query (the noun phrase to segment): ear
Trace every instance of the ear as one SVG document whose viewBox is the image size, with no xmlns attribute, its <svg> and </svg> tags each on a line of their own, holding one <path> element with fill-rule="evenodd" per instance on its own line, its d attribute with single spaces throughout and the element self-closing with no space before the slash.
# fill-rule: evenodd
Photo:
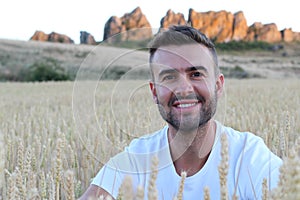
<svg viewBox="0 0 300 200">
<path fill-rule="evenodd" d="M 217 96 L 220 97 L 222 95 L 225 81 L 224 79 L 224 75 L 223 74 L 219 74 L 216 80 L 216 84 Z"/>
<path fill-rule="evenodd" d="M 158 100 L 157 95 L 155 84 L 154 82 L 150 81 L 149 84 L 150 88 L 153 98 L 154 102 L 157 104 L 158 104 Z"/>
</svg>

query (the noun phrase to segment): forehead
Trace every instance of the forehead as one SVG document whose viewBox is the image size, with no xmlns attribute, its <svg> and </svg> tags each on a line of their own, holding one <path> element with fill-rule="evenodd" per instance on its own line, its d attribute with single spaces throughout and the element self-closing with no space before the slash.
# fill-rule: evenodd
<svg viewBox="0 0 300 200">
<path fill-rule="evenodd" d="M 157 49 L 157 50 L 153 56 L 152 61 L 155 71 L 156 71 L 163 68 L 174 68 L 180 71 L 181 69 L 183 70 L 188 67 L 195 66 L 201 66 L 206 67 L 208 71 L 213 70 L 214 64 L 213 58 L 211 53 L 208 48 L 202 45 L 197 43 L 198 44 L 189 44 L 177 46 L 178 45 L 163 46 Z"/>
</svg>

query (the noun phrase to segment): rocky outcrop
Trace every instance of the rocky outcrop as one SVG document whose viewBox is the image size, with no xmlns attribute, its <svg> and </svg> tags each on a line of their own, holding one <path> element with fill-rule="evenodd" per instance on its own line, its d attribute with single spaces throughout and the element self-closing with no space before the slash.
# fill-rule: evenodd
<svg viewBox="0 0 300 200">
<path fill-rule="evenodd" d="M 300 41 L 300 32 L 293 32 L 293 35 L 294 41 Z"/>
<path fill-rule="evenodd" d="M 104 30 L 104 36 L 103 40 L 107 40 L 111 42 L 114 42 L 111 40 L 113 40 L 112 36 L 116 37 L 115 38 L 114 41 L 117 41 L 117 38 L 116 38 L 118 33 L 125 32 L 126 30 L 125 26 L 123 26 L 122 21 L 121 19 L 115 16 L 111 16 L 107 22 L 106 22 Z M 119 35 L 124 37 L 120 38 L 118 38 L 118 39 L 122 41 L 126 39 L 125 38 L 124 35 Z"/>
<path fill-rule="evenodd" d="M 256 22 L 248 28 L 248 30 L 247 35 L 245 40 L 248 41 L 263 41 L 271 43 L 278 42 L 280 42 L 282 39 L 281 34 L 276 25 L 276 24 L 273 23 L 269 24 L 263 24 L 259 22 Z"/>
<path fill-rule="evenodd" d="M 63 34 L 60 34 L 55 32 L 51 32 L 49 35 L 48 41 L 52 42 L 65 43 L 74 43 L 74 41 L 69 37 Z"/>
<path fill-rule="evenodd" d="M 281 35 L 283 39 L 283 41 L 288 42 L 292 42 L 294 39 L 294 34 L 292 30 L 290 29 L 285 29 L 281 31 Z"/>
<path fill-rule="evenodd" d="M 69 37 L 63 34 L 55 33 L 57 32 L 52 32 L 49 34 L 45 34 L 44 32 L 40 31 L 36 31 L 32 37 L 31 36 L 30 40 L 43 41 L 53 42 L 62 43 L 67 43 L 71 44 L 75 42 Z"/>
<path fill-rule="evenodd" d="M 80 31 L 80 44 L 84 44 L 95 45 L 96 43 L 96 42 L 93 36 L 89 33 L 85 31 Z"/>
<path fill-rule="evenodd" d="M 247 22 L 245 17 L 242 11 L 240 11 L 234 14 L 233 29 L 232 40 L 237 41 L 243 40 L 246 37 L 248 28 Z"/>
<path fill-rule="evenodd" d="M 214 12 L 215 11 L 203 12 L 197 12 L 192 9 L 189 10 L 189 15 L 188 22 L 195 28 L 199 30 L 205 34 L 210 38 L 216 42 L 228 42 L 231 40 L 233 33 L 233 28 L 234 16 L 232 13 L 224 11 Z"/>
<path fill-rule="evenodd" d="M 152 33 L 151 26 L 146 17 L 142 12 L 140 8 L 138 7 L 135 9 L 130 13 L 126 13 L 123 17 L 119 18 L 115 16 L 110 17 L 108 21 L 106 22 L 104 30 L 104 36 L 103 40 L 105 40 L 110 43 L 115 42 L 128 40 L 135 41 L 141 40 L 148 39 L 152 37 Z M 121 33 L 123 34 L 118 34 Z"/>
<path fill-rule="evenodd" d="M 30 40 L 43 41 L 48 41 L 49 35 L 44 33 L 43 31 L 36 31 L 32 37 L 31 36 Z"/>
<path fill-rule="evenodd" d="M 287 29 L 283 29 L 281 32 L 281 36 L 283 40 L 283 41 L 287 42 L 300 41 L 300 33 L 298 32 L 293 32 L 291 28 Z"/>
<path fill-rule="evenodd" d="M 263 24 L 257 21 L 248 27 L 246 18 L 242 11 L 233 14 L 224 10 L 220 11 L 197 12 L 190 8 L 187 22 L 182 13 L 175 13 L 171 10 L 168 10 L 165 16 L 161 20 L 160 30 L 168 27 L 172 25 L 183 25 L 188 24 L 204 33 L 213 41 L 219 43 L 233 41 L 262 41 L 272 43 L 283 41 L 285 42 L 300 41 L 300 32 L 293 32 L 292 29 L 284 29 L 279 31 L 275 23 L 267 24 Z M 114 16 L 110 17 L 106 23 L 104 29 L 104 35 L 103 40 L 109 43 L 112 43 L 126 41 L 137 41 L 151 39 L 153 35 L 150 23 L 139 7 L 138 7 L 131 12 L 124 14 L 121 18 Z M 47 34 L 41 31 L 36 31 L 30 40 L 44 41 L 64 43 L 74 43 L 74 41 L 68 36 L 54 32 Z M 80 44 L 96 44 L 94 37 L 90 34 L 84 31 L 80 32 Z"/>
<path fill-rule="evenodd" d="M 187 23 L 185 19 L 183 14 L 181 13 L 179 13 L 175 14 L 172 10 L 168 10 L 166 14 L 166 16 L 164 16 L 161 20 L 160 25 L 161 23 L 160 28 L 167 28 L 172 25 L 186 25 Z"/>
<path fill-rule="evenodd" d="M 247 22 L 245 17 L 242 11 L 236 12 L 234 15 L 229 12 L 223 11 L 216 12 L 212 11 L 206 12 L 197 12 L 190 8 L 188 22 L 195 28 L 199 30 L 205 34 L 211 39 L 216 42 L 240 41 L 262 41 L 272 43 L 283 41 L 292 41 L 297 40 L 296 38 L 300 35 L 289 30 L 285 30 L 281 32 L 277 28 L 276 24 L 272 23 L 268 24 L 263 24 L 259 22 L 256 22 L 249 27 L 247 26 Z"/>
</svg>

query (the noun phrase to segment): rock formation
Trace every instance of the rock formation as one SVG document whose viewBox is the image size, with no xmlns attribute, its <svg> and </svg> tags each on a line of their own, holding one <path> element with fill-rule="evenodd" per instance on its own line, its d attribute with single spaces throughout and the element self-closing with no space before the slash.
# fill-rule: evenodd
<svg viewBox="0 0 300 200">
<path fill-rule="evenodd" d="M 75 42 L 69 37 L 63 34 L 55 33 L 57 32 L 52 32 L 49 34 L 45 34 L 44 32 L 40 31 L 36 31 L 32 37 L 29 39 L 31 40 L 41 41 L 45 41 L 61 43 L 66 43 L 71 44 Z"/>
<path fill-rule="evenodd" d="M 248 28 L 247 22 L 245 17 L 242 11 L 240 11 L 234 14 L 233 28 L 232 26 L 233 30 L 232 40 L 237 41 L 243 40 L 246 37 Z"/>
<path fill-rule="evenodd" d="M 48 41 L 49 35 L 44 33 L 43 31 L 36 31 L 32 37 L 31 36 L 30 40 L 43 41 Z"/>
<path fill-rule="evenodd" d="M 300 32 L 293 32 L 293 35 L 294 41 L 300 41 Z"/>
<path fill-rule="evenodd" d="M 119 18 L 115 16 L 110 17 L 108 21 L 106 22 L 104 30 L 104 36 L 103 40 L 107 40 L 106 41 L 111 43 L 115 42 L 128 40 L 135 41 L 141 40 L 148 39 L 152 37 L 152 31 L 151 26 L 146 17 L 142 12 L 140 8 L 138 7 L 135 9 L 130 13 L 126 13 L 123 17 Z M 121 34 L 118 33 L 123 33 Z"/>
<path fill-rule="evenodd" d="M 172 25 L 186 25 L 187 23 L 185 19 L 183 14 L 181 13 L 179 13 L 175 14 L 172 10 L 168 10 L 166 14 L 166 16 L 164 16 L 161 20 L 160 25 L 161 23 L 160 28 L 167 28 Z"/>
<path fill-rule="evenodd" d="M 295 33 L 288 29 L 286 29 L 280 32 L 277 27 L 275 23 L 264 24 L 257 22 L 248 27 L 246 19 L 242 11 L 237 12 L 234 15 L 229 12 L 223 11 L 216 12 L 212 11 L 206 12 L 197 12 L 190 8 L 188 22 L 195 28 L 201 31 L 205 34 L 211 39 L 216 42 L 228 42 L 233 40 L 238 41 L 262 41 L 272 43 L 283 41 L 295 41 L 300 39 L 300 33 Z"/>
<path fill-rule="evenodd" d="M 188 22 L 195 28 L 199 30 L 208 36 L 208 37 L 216 42 L 228 42 L 231 40 L 233 33 L 233 28 L 234 16 L 232 13 L 224 11 L 214 12 L 215 11 L 203 12 L 197 12 L 192 9 L 189 10 L 189 15 Z"/>
<path fill-rule="evenodd" d="M 93 36 L 89 33 L 85 31 L 80 31 L 80 44 L 84 44 L 95 45 L 96 43 L 96 42 Z"/>
<path fill-rule="evenodd" d="M 263 41 L 272 43 L 276 42 L 280 42 L 282 39 L 280 31 L 278 31 L 276 24 L 273 23 L 269 24 L 265 24 L 265 25 L 259 22 L 256 22 L 248 28 L 247 36 L 246 36 L 245 40 L 248 41 Z"/>
<path fill-rule="evenodd" d="M 281 31 L 281 33 L 282 37 L 285 42 L 292 42 L 294 39 L 294 34 L 291 29 L 285 29 Z"/>
<path fill-rule="evenodd" d="M 168 10 L 165 16 L 161 20 L 160 30 L 166 28 L 172 25 L 183 25 L 188 24 L 204 33 L 212 40 L 217 43 L 233 41 L 262 41 L 272 43 L 283 41 L 287 42 L 300 41 L 300 32 L 293 32 L 292 29 L 284 29 L 280 31 L 274 23 L 264 24 L 257 22 L 248 27 L 246 19 L 242 11 L 233 14 L 224 10 L 220 11 L 197 12 L 190 8 L 187 22 L 182 13 L 175 13 L 171 10 Z M 110 17 L 106 23 L 104 29 L 104 35 L 103 40 L 109 43 L 113 43 L 125 41 L 137 41 L 149 39 L 153 37 L 151 26 L 146 17 L 141 10 L 139 6 L 131 12 L 124 14 L 121 18 L 114 16 Z M 30 40 L 47 41 L 65 43 L 75 43 L 72 39 L 65 35 L 53 32 L 48 35 L 41 31 L 36 31 Z M 96 44 L 94 37 L 90 34 L 84 31 L 80 31 L 80 44 Z"/>
<path fill-rule="evenodd" d="M 298 32 L 293 32 L 291 28 L 287 29 L 283 29 L 281 32 L 281 36 L 283 40 L 283 41 L 288 42 L 296 41 L 300 41 L 300 33 Z"/>
</svg>

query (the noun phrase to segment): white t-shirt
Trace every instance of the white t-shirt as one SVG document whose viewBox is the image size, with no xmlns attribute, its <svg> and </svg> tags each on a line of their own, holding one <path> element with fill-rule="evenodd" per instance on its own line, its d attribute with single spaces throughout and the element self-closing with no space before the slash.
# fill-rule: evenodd
<svg viewBox="0 0 300 200">
<path fill-rule="evenodd" d="M 271 189 L 276 187 L 279 176 L 279 171 L 282 161 L 268 149 L 261 138 L 247 132 L 239 132 L 231 128 L 222 125 L 216 121 L 217 126 L 216 131 L 216 135 L 213 147 L 207 161 L 201 170 L 195 174 L 186 178 L 184 184 L 184 188 L 183 199 L 187 200 L 196 199 L 203 199 L 204 195 L 204 187 L 210 188 L 210 195 L 211 199 L 220 199 L 220 185 L 218 169 L 221 159 L 221 145 L 220 136 L 222 133 L 227 135 L 229 147 L 229 168 L 227 180 L 228 192 L 230 200 L 235 191 L 239 199 L 261 199 L 262 193 L 262 183 L 264 178 L 266 178 Z M 121 153 L 113 157 L 99 172 L 92 182 L 92 184 L 99 186 L 106 190 L 115 198 L 117 197 L 119 188 L 125 175 L 130 175 L 133 181 L 134 189 L 139 185 L 143 186 L 145 191 L 145 200 L 147 196 L 148 184 L 151 173 L 151 160 L 154 155 L 159 158 L 158 174 L 156 184 L 159 200 L 171 200 L 177 195 L 181 178 L 177 173 L 173 164 L 170 153 L 167 135 L 168 125 L 164 128 L 152 134 L 133 140 L 127 148 Z"/>
</svg>

